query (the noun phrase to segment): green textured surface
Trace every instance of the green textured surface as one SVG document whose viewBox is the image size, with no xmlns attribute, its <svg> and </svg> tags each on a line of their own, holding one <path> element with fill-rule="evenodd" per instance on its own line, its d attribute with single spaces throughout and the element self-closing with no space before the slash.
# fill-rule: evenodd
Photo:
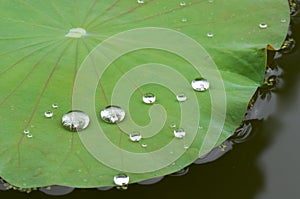
<svg viewBox="0 0 300 199">
<path fill-rule="evenodd" d="M 226 94 L 227 112 L 225 125 L 216 146 L 229 137 L 241 122 L 249 100 L 258 86 L 262 83 L 265 67 L 267 43 L 278 49 L 284 40 L 289 22 L 289 9 L 288 2 L 284 0 L 253 0 L 249 1 L 227 0 L 220 0 L 210 3 L 206 0 L 196 1 L 186 1 L 186 6 L 180 7 L 180 1 L 145 0 L 145 4 L 139 4 L 135 1 L 115 0 L 83 1 L 55 0 L 39 1 L 29 0 L 25 1 L 1 0 L 0 5 L 0 119 L 1 123 L 0 134 L 0 176 L 14 185 L 21 187 L 37 187 L 55 184 L 79 187 L 91 187 L 113 185 L 112 178 L 121 171 L 110 168 L 96 160 L 83 146 L 77 134 L 66 131 L 60 124 L 62 115 L 72 108 L 72 94 L 73 84 L 76 73 L 84 59 L 100 42 L 115 34 L 135 28 L 152 27 L 170 28 L 185 34 L 200 43 L 210 55 L 217 66 L 223 78 Z M 152 62 L 171 65 L 190 81 L 199 76 L 190 64 L 179 56 L 153 49 L 144 49 L 124 55 L 114 62 L 104 74 L 101 80 L 104 92 L 99 88 L 95 95 L 96 102 L 95 108 L 98 112 L 107 105 L 103 99 L 104 93 L 109 98 L 113 84 L 124 74 L 135 66 Z M 157 171 L 139 174 L 128 173 L 132 182 L 138 181 L 174 172 L 190 164 L 200 155 L 199 150 L 204 137 L 201 133 L 207 128 L 210 117 L 211 105 L 208 92 L 197 95 L 199 101 L 203 131 L 197 132 L 197 139 L 186 153 L 172 165 Z M 170 131 L 168 124 L 172 122 L 178 123 L 180 111 L 178 103 L 171 103 L 166 99 L 175 98 L 168 89 L 150 83 L 140 89 L 145 92 L 154 90 L 161 96 L 158 101 L 166 110 L 168 114 L 167 122 L 162 132 Z M 99 118 L 98 122 L 105 130 L 106 134 L 113 143 L 129 151 L 144 152 L 138 145 L 129 141 L 126 134 L 119 133 L 117 127 L 105 124 Z M 140 103 L 140 95 L 136 91 L 130 101 L 132 118 L 139 124 L 144 125 L 150 121 L 147 113 L 148 107 Z M 171 141 L 172 137 L 163 132 L 149 140 L 146 152 L 154 151 Z M 70 28 L 82 27 L 88 31 L 88 36 L 78 39 L 64 37 Z M 51 103 L 58 103 L 60 108 L 53 110 L 54 118 L 44 118 L 44 112 L 51 109 Z M 30 140 L 22 134 L 24 129 L 29 129 L 33 136 Z M 267 29 L 259 29 L 259 23 L 269 24 Z M 215 33 L 213 38 L 206 37 L 209 32 Z M 124 66 L 121 71 L 116 67 L 120 65 Z"/>
</svg>

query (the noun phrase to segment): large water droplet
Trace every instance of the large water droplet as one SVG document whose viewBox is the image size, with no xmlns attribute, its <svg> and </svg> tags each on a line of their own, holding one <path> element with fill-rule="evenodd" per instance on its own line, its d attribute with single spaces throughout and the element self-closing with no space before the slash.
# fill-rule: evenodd
<svg viewBox="0 0 300 199">
<path fill-rule="evenodd" d="M 74 111 L 70 111 L 63 116 L 62 119 L 62 123 L 65 128 L 71 131 L 76 132 L 86 129 L 89 124 L 90 120 L 88 115 L 85 113 L 81 111 L 77 110 L 72 110 Z"/>
<path fill-rule="evenodd" d="M 30 133 L 26 134 L 27 138 L 32 138 L 34 136 Z"/>
<path fill-rule="evenodd" d="M 176 97 L 179 102 L 183 102 L 187 100 L 187 97 L 183 94 L 178 94 Z"/>
<path fill-rule="evenodd" d="M 116 176 L 114 176 L 114 180 L 113 178 L 115 184 L 119 186 L 124 186 L 128 185 L 129 181 L 129 176 L 128 176 L 124 174 L 120 174 Z"/>
<path fill-rule="evenodd" d="M 207 80 L 203 78 L 197 78 L 193 80 L 191 84 L 193 89 L 197 91 L 205 91 L 209 89 L 209 84 L 208 80 Z"/>
<path fill-rule="evenodd" d="M 260 23 L 259 26 L 259 28 L 264 29 L 265 29 L 269 26 L 268 25 L 264 23 Z"/>
<path fill-rule="evenodd" d="M 142 136 L 140 132 L 132 132 L 129 137 L 130 137 L 130 140 L 134 142 L 137 142 L 141 140 L 142 138 Z"/>
<path fill-rule="evenodd" d="M 80 38 L 87 35 L 87 33 L 85 29 L 81 28 L 73 28 L 69 30 L 69 31 L 65 36 L 65 37 L 74 38 Z"/>
<path fill-rule="evenodd" d="M 154 94 L 150 93 L 147 93 L 143 95 L 143 99 L 142 97 L 144 103 L 149 104 L 153 104 L 156 100 L 156 96 Z"/>
<path fill-rule="evenodd" d="M 103 121 L 113 124 L 118 123 L 124 120 L 125 116 L 125 111 L 121 108 L 117 106 L 108 106 L 100 112 L 100 115 Z"/>
<path fill-rule="evenodd" d="M 137 0 L 137 3 L 142 4 L 144 3 L 144 0 Z"/>
<path fill-rule="evenodd" d="M 27 129 L 26 129 L 22 132 L 26 135 L 30 133 L 31 132 Z"/>
<path fill-rule="evenodd" d="M 181 128 L 179 129 L 174 130 L 174 135 L 176 138 L 180 138 L 180 139 L 184 137 L 185 137 L 186 133 L 184 129 Z"/>
<path fill-rule="evenodd" d="M 46 111 L 44 114 L 46 118 L 50 118 L 53 117 L 53 112 L 51 111 Z"/>
</svg>

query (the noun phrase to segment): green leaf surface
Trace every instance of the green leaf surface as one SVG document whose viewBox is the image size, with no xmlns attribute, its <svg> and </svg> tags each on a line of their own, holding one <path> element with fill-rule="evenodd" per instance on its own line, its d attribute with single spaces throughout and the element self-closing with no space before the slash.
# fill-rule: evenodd
<svg viewBox="0 0 300 199">
<path fill-rule="evenodd" d="M 185 1 L 185 5 L 180 5 L 183 0 L 144 0 L 144 4 L 133 0 L 43 0 L 0 0 L 0 7 L 0 134 L 0 176 L 12 184 L 21 187 L 40 187 L 54 184 L 78 187 L 93 187 L 113 185 L 113 177 L 121 173 L 126 173 L 130 178 L 131 183 L 171 173 L 180 170 L 231 136 L 242 120 L 249 101 L 257 88 L 263 81 L 266 58 L 266 48 L 268 44 L 278 49 L 284 41 L 289 23 L 289 6 L 287 0 L 217 0 L 213 1 L 201 0 Z M 109 64 L 96 85 L 96 90 L 80 97 L 81 101 L 75 99 L 78 89 L 89 90 L 91 81 L 100 77 L 98 67 L 120 50 L 126 42 L 123 36 L 130 38 L 128 45 L 139 46 L 144 39 L 149 37 L 158 38 L 152 43 L 145 44 L 146 48 L 137 48 L 120 55 Z M 61 119 L 64 114 L 74 108 L 87 112 L 92 119 L 88 128 L 79 133 L 69 132 L 61 124 Z M 98 112 L 113 102 L 120 103 L 126 112 L 126 119 L 118 125 L 103 123 Z M 190 82 L 201 75 L 209 80 L 212 88 L 205 92 L 193 92 Z M 137 126 L 152 135 L 138 143 L 131 142 L 123 128 L 131 132 Z M 146 92 L 156 93 L 157 101 L 154 105 L 142 104 L 141 97 Z M 187 138 L 174 139 L 173 135 L 172 122 L 186 130 Z M 84 28 L 88 34 L 78 38 L 65 37 L 71 28 Z M 127 158 L 126 152 L 145 154 L 145 161 L 136 162 Z M 117 154 L 112 150 L 105 150 L 103 143 L 108 140 L 113 145 L 127 151 Z M 172 45 L 177 51 L 159 49 L 160 43 L 174 41 Z M 188 96 L 188 101 L 181 103 L 176 102 L 176 93 L 181 91 Z M 83 81 L 77 80 L 88 65 L 92 65 L 89 76 Z M 121 165 L 112 165 L 100 161 L 96 154 L 105 156 Z M 155 153 L 170 143 L 174 143 L 162 157 L 156 157 Z M 193 66 L 192 59 L 198 60 L 200 66 L 210 71 L 201 73 Z M 190 144 L 179 157 L 173 161 L 172 154 L 177 154 L 178 146 L 181 150 L 186 144 Z M 189 49 L 192 53 L 186 53 L 191 41 L 197 42 L 201 48 Z M 168 165 L 152 170 L 142 172 L 144 168 L 156 167 L 160 160 L 164 166 L 170 160 Z M 105 139 L 99 141 L 97 125 L 103 130 Z M 121 85 L 130 85 L 133 87 L 128 99 L 117 94 L 127 95 L 130 89 Z M 51 118 L 46 118 L 43 113 L 49 109 L 55 115 Z M 196 132 L 190 143 L 185 143 L 192 130 Z M 130 30 L 140 30 L 145 34 L 137 34 L 135 38 Z M 172 77 L 179 73 L 187 83 Z M 27 128 L 33 137 L 29 139 L 23 132 Z M 183 39 L 171 40 L 181 33 Z M 161 81 L 175 88 L 170 88 L 156 81 Z M 56 110 L 51 107 L 53 103 L 60 105 Z M 258 24 L 267 24 L 267 28 L 260 28 Z M 184 119 L 188 125 L 183 127 L 180 125 Z M 157 122 L 163 121 L 160 127 L 153 124 Z M 222 117 L 226 118 L 224 125 L 220 122 Z M 89 111 L 87 107 L 94 107 L 94 112 Z M 214 103 L 214 98 L 219 98 L 219 103 Z M 161 30 L 161 37 L 154 35 Z M 118 84 L 119 92 L 113 90 Z M 91 142 L 92 147 L 87 146 L 86 142 Z M 138 66 L 145 66 L 140 72 Z M 200 116 L 190 117 L 199 112 Z M 140 147 L 143 142 L 148 147 Z M 166 33 L 172 30 L 169 38 Z M 148 83 L 138 82 L 146 79 Z M 136 172 L 131 168 L 135 168 L 141 172 Z M 114 95 L 118 98 L 114 102 Z M 225 116 L 222 110 L 226 109 Z M 169 73 L 171 67 L 174 71 Z"/>
</svg>

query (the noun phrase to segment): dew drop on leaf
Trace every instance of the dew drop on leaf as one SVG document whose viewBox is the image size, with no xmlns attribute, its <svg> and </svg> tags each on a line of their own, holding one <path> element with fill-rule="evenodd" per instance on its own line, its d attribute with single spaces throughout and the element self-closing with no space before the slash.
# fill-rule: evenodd
<svg viewBox="0 0 300 199">
<path fill-rule="evenodd" d="M 178 94 L 176 97 L 178 102 L 183 102 L 187 100 L 187 97 L 183 94 Z"/>
<path fill-rule="evenodd" d="M 102 110 L 101 109 L 100 115 L 101 119 L 106 122 L 109 123 L 113 124 L 118 123 L 124 120 L 125 116 L 125 111 L 121 108 L 120 107 L 111 105 L 112 106 L 108 106 Z"/>
<path fill-rule="evenodd" d="M 115 184 L 119 186 L 124 186 L 128 185 L 129 181 L 129 176 L 128 176 L 124 174 L 120 174 L 113 177 L 115 178 L 113 179 Z"/>
<path fill-rule="evenodd" d="M 174 130 L 174 135 L 175 137 L 180 139 L 184 137 L 185 137 L 186 133 L 184 129 L 181 128 L 179 129 Z"/>
<path fill-rule="evenodd" d="M 142 136 L 140 132 L 132 132 L 132 134 L 131 132 L 129 136 L 131 141 L 136 142 L 140 141 L 142 138 Z"/>
<path fill-rule="evenodd" d="M 210 85 L 208 81 L 209 80 L 207 80 L 203 78 L 197 78 L 193 80 L 191 84 L 193 89 L 197 91 L 204 91 L 208 90 Z"/>
<path fill-rule="evenodd" d="M 44 114 L 46 118 L 50 118 L 53 117 L 53 112 L 51 111 L 46 111 Z"/>
<path fill-rule="evenodd" d="M 70 131 L 77 132 L 86 129 L 88 126 L 90 121 L 89 116 L 85 113 L 81 111 L 77 110 L 72 110 L 74 111 L 70 111 L 63 116 L 62 119 L 62 125 L 67 129 Z"/>
<path fill-rule="evenodd" d="M 154 94 L 150 93 L 147 93 L 143 95 L 142 99 L 144 103 L 149 104 L 153 104 L 156 100 L 156 96 Z"/>
<path fill-rule="evenodd" d="M 264 23 L 260 23 L 259 26 L 259 28 L 264 29 L 265 29 L 269 26 L 268 25 Z"/>
</svg>

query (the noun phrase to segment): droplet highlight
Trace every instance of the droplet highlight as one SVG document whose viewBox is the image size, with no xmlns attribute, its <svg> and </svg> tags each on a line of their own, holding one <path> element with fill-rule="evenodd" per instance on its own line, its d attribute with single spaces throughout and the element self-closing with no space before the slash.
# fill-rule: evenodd
<svg viewBox="0 0 300 199">
<path fill-rule="evenodd" d="M 176 97 L 177 101 L 179 102 L 183 102 L 187 100 L 187 97 L 183 94 L 178 94 Z"/>
<path fill-rule="evenodd" d="M 114 180 L 113 178 L 115 184 L 119 186 L 125 186 L 129 184 L 129 176 L 128 176 L 124 174 L 120 174 L 116 176 L 114 176 Z"/>
<path fill-rule="evenodd" d="M 44 114 L 45 117 L 48 118 L 54 117 L 53 116 L 53 112 L 51 111 L 46 111 Z"/>
<path fill-rule="evenodd" d="M 76 132 L 86 129 L 88 126 L 90 121 L 89 116 L 85 113 L 81 111 L 77 110 L 72 110 L 74 111 L 70 111 L 63 116 L 62 119 L 62 124 L 65 128 L 69 130 L 69 131 Z"/>
<path fill-rule="evenodd" d="M 144 103 L 149 104 L 153 104 L 156 100 L 156 96 L 152 93 L 147 93 L 143 95 L 142 99 Z"/>
<path fill-rule="evenodd" d="M 210 85 L 208 81 L 209 80 L 207 80 L 203 78 L 197 78 L 193 80 L 191 84 L 193 89 L 197 91 L 205 91 L 209 89 Z"/>
<path fill-rule="evenodd" d="M 181 128 L 179 129 L 174 130 L 174 136 L 177 138 L 181 139 L 186 136 L 186 133 L 184 129 Z"/>
<path fill-rule="evenodd" d="M 268 25 L 264 23 L 260 23 L 259 26 L 259 28 L 264 29 L 265 29 L 269 26 Z"/>
<path fill-rule="evenodd" d="M 100 115 L 101 119 L 106 122 L 109 123 L 113 124 L 118 123 L 124 120 L 125 116 L 126 115 L 124 110 L 121 108 L 120 107 L 111 105 L 112 106 L 107 106 L 105 109 L 101 110 Z"/>
<path fill-rule="evenodd" d="M 87 33 L 85 29 L 81 28 L 73 28 L 69 30 L 69 31 L 65 36 L 65 37 L 74 38 L 80 38 L 87 35 Z"/>
<path fill-rule="evenodd" d="M 129 137 L 131 141 L 136 142 L 140 141 L 142 138 L 142 136 L 140 132 L 133 132 L 131 133 L 130 133 Z"/>
</svg>

